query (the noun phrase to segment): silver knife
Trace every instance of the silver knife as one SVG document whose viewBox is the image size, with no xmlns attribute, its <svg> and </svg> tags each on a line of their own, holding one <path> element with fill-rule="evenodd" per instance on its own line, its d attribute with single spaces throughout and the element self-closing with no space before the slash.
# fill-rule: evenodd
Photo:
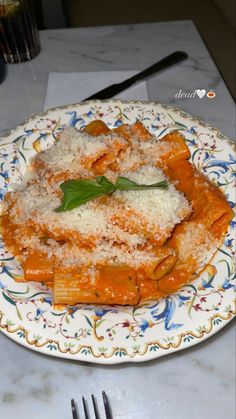
<svg viewBox="0 0 236 419">
<path fill-rule="evenodd" d="M 119 83 L 111 85 L 99 91 L 83 100 L 84 101 L 94 99 L 106 99 L 110 98 L 131 86 L 136 83 L 141 81 L 152 75 L 184 60 L 189 57 L 186 52 L 180 51 L 176 51 L 154 64 L 135 75 Z"/>
</svg>

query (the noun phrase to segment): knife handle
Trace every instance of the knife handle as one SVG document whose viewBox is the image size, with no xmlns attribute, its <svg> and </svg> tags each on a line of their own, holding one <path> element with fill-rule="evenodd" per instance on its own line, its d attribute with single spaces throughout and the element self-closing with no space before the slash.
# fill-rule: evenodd
<svg viewBox="0 0 236 419">
<path fill-rule="evenodd" d="M 178 63 L 179 62 L 184 60 L 188 57 L 187 53 L 186 53 L 182 51 L 177 51 L 173 53 L 164 58 L 158 62 L 145 69 L 139 73 L 130 78 L 129 80 L 132 79 L 136 82 L 137 81 L 150 76 L 171 66 Z"/>
<path fill-rule="evenodd" d="M 135 83 L 148 77 L 185 59 L 188 57 L 187 53 L 180 51 L 176 51 L 154 64 L 135 75 L 123 81 L 123 82 L 111 85 L 99 91 L 83 100 L 83 101 L 87 100 L 96 99 L 106 99 L 110 98 L 126 89 Z"/>
</svg>

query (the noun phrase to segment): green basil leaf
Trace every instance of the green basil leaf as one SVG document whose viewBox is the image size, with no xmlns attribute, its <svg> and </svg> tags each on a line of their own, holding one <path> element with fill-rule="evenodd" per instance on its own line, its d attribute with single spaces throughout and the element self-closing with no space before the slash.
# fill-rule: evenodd
<svg viewBox="0 0 236 419">
<path fill-rule="evenodd" d="M 54 211 L 58 212 L 70 210 L 79 206 L 93 199 L 100 197 L 100 196 L 112 193 L 114 190 L 114 185 L 105 178 L 100 180 L 100 183 L 97 182 L 97 180 L 73 180 L 67 181 L 61 184 L 60 187 L 64 194 L 63 200 L 61 206 Z"/>
<path fill-rule="evenodd" d="M 168 184 L 166 180 L 153 184 L 148 185 L 144 184 L 137 184 L 136 182 L 132 181 L 125 177 L 118 177 L 116 182 L 115 185 L 115 190 L 125 190 L 123 191 L 131 190 L 135 190 L 135 191 L 151 189 L 157 188 L 161 188 L 166 189 L 168 186 Z"/>
<path fill-rule="evenodd" d="M 161 182 L 149 185 L 140 185 L 135 182 L 128 179 L 124 177 L 118 177 L 116 181 L 115 185 L 111 182 L 104 176 L 100 176 L 93 180 L 70 180 L 65 182 L 60 185 L 60 187 L 64 195 L 63 197 L 62 204 L 54 210 L 58 212 L 70 210 L 86 203 L 91 200 L 95 199 L 103 195 L 108 195 L 112 194 L 115 190 L 141 190 L 157 188 L 167 188 L 168 186 L 167 181 L 165 180 Z"/>
<path fill-rule="evenodd" d="M 115 188 L 115 186 L 104 176 L 99 176 L 101 177 L 97 177 L 96 180 L 100 186 L 101 185 L 104 189 L 105 191 L 106 189 L 106 193 L 109 194 L 113 192 L 114 192 Z"/>
</svg>

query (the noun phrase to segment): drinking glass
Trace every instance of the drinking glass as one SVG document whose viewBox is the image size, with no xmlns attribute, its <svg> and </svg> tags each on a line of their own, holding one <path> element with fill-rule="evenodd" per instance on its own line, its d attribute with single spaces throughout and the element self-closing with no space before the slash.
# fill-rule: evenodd
<svg viewBox="0 0 236 419">
<path fill-rule="evenodd" d="M 0 51 L 2 53 L 6 63 L 17 63 L 29 60 L 35 57 L 39 53 L 40 49 L 39 37 L 33 7 L 32 0 L 0 0 Z"/>
</svg>

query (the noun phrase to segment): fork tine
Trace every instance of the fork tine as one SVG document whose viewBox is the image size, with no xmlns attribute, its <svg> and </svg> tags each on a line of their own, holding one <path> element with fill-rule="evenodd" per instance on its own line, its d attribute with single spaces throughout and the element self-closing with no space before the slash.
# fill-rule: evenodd
<svg viewBox="0 0 236 419">
<path fill-rule="evenodd" d="M 85 416 L 85 419 L 90 419 L 87 406 L 86 401 L 84 397 L 82 397 L 83 405 L 84 412 Z"/>
<path fill-rule="evenodd" d="M 97 406 L 96 400 L 93 394 L 91 395 L 92 399 L 93 406 L 95 417 L 95 419 L 100 419 L 100 417 Z"/>
<path fill-rule="evenodd" d="M 71 399 L 71 403 L 72 413 L 73 419 L 79 419 L 79 417 L 77 411 L 76 405 L 74 399 Z"/>
<path fill-rule="evenodd" d="M 112 412 L 110 406 L 109 401 L 105 392 L 104 390 L 102 393 L 104 407 L 105 411 L 106 419 L 113 419 L 112 414 Z M 100 419 L 100 415 L 98 410 L 97 403 L 96 399 L 93 394 L 91 395 L 95 419 Z M 80 419 L 80 417 L 78 413 L 76 404 L 74 399 L 71 399 L 71 403 L 72 413 L 73 419 Z M 89 411 L 87 405 L 87 401 L 84 396 L 82 396 L 82 400 L 84 413 L 85 419 L 90 419 Z"/>
<path fill-rule="evenodd" d="M 102 393 L 102 394 L 104 406 L 106 415 L 106 419 L 113 419 L 112 416 L 112 414 L 108 399 L 106 394 L 104 390 Z"/>
</svg>

